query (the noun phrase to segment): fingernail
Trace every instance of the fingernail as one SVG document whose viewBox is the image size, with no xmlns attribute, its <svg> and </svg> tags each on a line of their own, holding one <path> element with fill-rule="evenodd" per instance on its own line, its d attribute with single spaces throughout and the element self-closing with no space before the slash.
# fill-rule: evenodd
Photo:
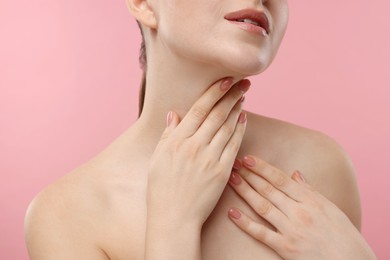
<svg viewBox="0 0 390 260">
<path fill-rule="evenodd" d="M 230 208 L 228 212 L 230 216 L 236 219 L 239 219 L 241 216 L 240 212 L 233 208 Z"/>
<path fill-rule="evenodd" d="M 240 123 L 245 123 L 247 119 L 247 117 L 246 113 L 242 112 L 241 113 L 238 120 Z"/>
<path fill-rule="evenodd" d="M 229 181 L 230 182 L 235 185 L 239 185 L 241 183 L 241 179 L 239 175 L 237 173 L 233 172 L 232 171 Z"/>
<path fill-rule="evenodd" d="M 249 80 L 245 79 L 241 81 L 240 80 L 239 87 L 244 93 L 248 91 L 251 85 L 251 82 Z"/>
<path fill-rule="evenodd" d="M 234 163 L 233 168 L 234 169 L 238 171 L 241 169 L 241 164 L 239 160 L 235 159 Z"/>
<path fill-rule="evenodd" d="M 223 91 L 227 91 L 230 87 L 232 83 L 232 80 L 234 80 L 230 77 L 222 81 L 220 88 Z"/>
<path fill-rule="evenodd" d="M 167 114 L 167 126 L 169 127 L 172 121 L 173 114 L 172 111 L 168 111 L 170 112 Z"/>
<path fill-rule="evenodd" d="M 255 160 L 252 158 L 248 156 L 245 156 L 244 158 L 244 162 L 247 166 L 252 167 L 254 167 L 256 164 Z"/>
<path fill-rule="evenodd" d="M 296 170 L 297 177 L 303 182 L 305 183 L 306 182 L 304 178 L 302 173 L 300 171 Z"/>
</svg>

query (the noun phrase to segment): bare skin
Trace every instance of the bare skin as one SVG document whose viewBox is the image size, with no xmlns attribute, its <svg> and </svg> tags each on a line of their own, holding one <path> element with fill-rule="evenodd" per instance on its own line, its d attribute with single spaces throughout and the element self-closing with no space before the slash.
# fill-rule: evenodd
<svg viewBox="0 0 390 260">
<path fill-rule="evenodd" d="M 69 259 L 84 256 L 89 259 L 143 259 L 146 221 L 146 193 L 147 175 L 145 168 L 151 155 L 142 149 L 145 144 L 141 134 L 143 130 L 135 123 L 103 151 L 95 157 L 47 188 L 37 196 L 29 208 L 26 225 L 26 239 L 29 246 L 32 259 Z M 286 172 L 292 173 L 296 168 L 305 173 L 306 180 L 325 196 L 344 211 L 357 228 L 360 228 L 360 208 L 357 188 L 350 162 L 338 145 L 325 135 L 281 121 L 249 113 L 247 128 L 238 156 L 242 157 L 247 154 L 253 154 L 261 157 Z M 202 229 L 202 259 L 271 259 L 283 259 L 274 251 L 245 233 L 232 223 L 227 214 L 229 208 L 234 206 L 245 212 L 260 223 L 271 226 L 263 219 L 227 185 L 217 205 Z M 46 237 L 55 237 L 58 239 L 46 239 Z"/>
<path fill-rule="evenodd" d="M 283 259 L 290 260 L 318 259 L 319 260 L 336 259 L 377 260 L 375 254 L 348 217 L 341 210 L 309 184 L 305 182 L 304 175 L 297 170 L 290 176 L 267 162 L 253 155 L 246 155 L 242 161 L 237 161 L 229 182 L 235 190 L 259 215 L 271 223 L 274 228 L 269 228 L 248 216 L 237 208 L 231 208 L 228 213 L 233 222 L 244 231 L 255 239 L 264 243 L 276 251 Z"/>
<path fill-rule="evenodd" d="M 236 82 L 248 76 L 259 74 L 269 66 L 282 40 L 287 23 L 288 10 L 286 0 L 247 1 L 227 0 L 201 0 L 197 1 L 175 0 L 127 0 L 131 14 L 143 25 L 148 57 L 145 103 L 141 117 L 110 145 L 95 157 L 48 187 L 33 200 L 26 215 L 26 239 L 31 259 L 145 259 L 145 241 L 147 230 L 147 191 L 150 160 L 166 126 L 165 119 L 168 111 L 174 111 L 180 119 L 184 118 L 192 106 L 209 87 L 214 82 L 225 77 L 232 77 Z M 330 138 L 320 133 L 288 123 L 247 112 L 246 129 L 237 155 L 238 159 L 248 154 L 259 157 L 290 175 L 297 169 L 304 173 L 307 182 L 341 209 L 360 230 L 360 208 L 358 191 L 352 165 L 340 146 Z M 279 254 L 242 230 L 228 216 L 228 210 L 232 207 L 239 208 L 254 220 L 271 228 L 231 186 L 226 185 L 215 207 L 202 225 L 200 235 L 200 249 L 195 252 L 193 257 L 175 257 L 181 259 L 209 259 L 281 259 Z M 224 18 L 226 14 L 245 8 L 265 12 L 270 20 L 270 31 L 268 35 L 257 35 L 241 29 Z M 180 228 L 186 222 L 185 218 L 173 224 Z M 175 235 L 162 237 L 168 241 Z"/>
</svg>

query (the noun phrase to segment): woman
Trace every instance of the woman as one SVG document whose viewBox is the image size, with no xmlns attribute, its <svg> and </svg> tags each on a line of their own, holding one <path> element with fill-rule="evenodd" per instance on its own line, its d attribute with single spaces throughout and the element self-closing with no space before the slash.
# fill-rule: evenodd
<svg viewBox="0 0 390 260">
<path fill-rule="evenodd" d="M 360 211 L 359 196 L 352 166 L 341 148 L 332 140 L 320 133 L 281 121 L 242 111 L 243 94 L 249 90 L 250 83 L 245 77 L 261 73 L 271 64 L 283 37 L 287 25 L 288 11 L 286 0 L 251 1 L 223 0 L 127 0 L 130 11 L 141 25 L 145 43 L 144 56 L 145 95 L 141 94 L 140 118 L 101 153 L 44 190 L 31 203 L 26 218 L 26 239 L 31 259 L 274 259 L 375 259 L 374 255 L 359 233 L 360 223 Z"/>
</svg>

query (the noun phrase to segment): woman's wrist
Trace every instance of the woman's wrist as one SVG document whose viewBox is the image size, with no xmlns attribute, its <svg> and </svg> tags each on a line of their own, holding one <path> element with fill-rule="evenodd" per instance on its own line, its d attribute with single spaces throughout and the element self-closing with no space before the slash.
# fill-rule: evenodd
<svg viewBox="0 0 390 260">
<path fill-rule="evenodd" d="M 148 216 L 147 219 L 147 225 L 148 231 L 155 232 L 153 231 L 157 230 L 161 233 L 170 234 L 175 233 L 179 234 L 183 232 L 200 233 L 202 228 L 202 223 L 194 219 L 178 219 L 168 218 L 162 215 L 157 215 L 156 217 L 152 217 Z"/>
<path fill-rule="evenodd" d="M 155 218 L 148 218 L 146 233 L 145 259 L 150 260 L 158 259 L 161 260 L 168 259 L 172 260 L 179 259 L 200 260 L 201 258 L 200 242 L 201 236 L 201 225 L 195 222 L 184 221 L 180 222 L 176 221 L 168 221 L 159 217 Z"/>
</svg>

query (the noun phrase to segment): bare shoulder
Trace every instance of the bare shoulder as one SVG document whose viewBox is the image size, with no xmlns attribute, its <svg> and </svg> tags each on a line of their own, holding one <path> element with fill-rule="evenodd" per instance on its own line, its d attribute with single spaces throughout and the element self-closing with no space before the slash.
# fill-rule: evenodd
<svg viewBox="0 0 390 260">
<path fill-rule="evenodd" d="M 33 199 L 28 208 L 25 219 L 25 238 L 31 259 L 112 259 L 141 259 L 139 249 L 144 242 L 143 233 L 145 219 L 144 190 L 144 181 L 140 174 L 135 175 L 135 171 L 118 163 L 117 154 L 97 157 L 75 169 L 54 183 L 48 186 Z"/>
<path fill-rule="evenodd" d="M 25 219 L 25 236 L 28 249 L 31 259 L 76 259 L 84 256 L 90 259 L 107 259 L 104 253 L 99 246 L 99 238 L 91 231 L 96 229 L 97 221 L 92 217 L 94 213 L 98 216 L 102 213 L 101 206 L 97 199 L 93 197 L 92 192 L 93 188 L 92 185 L 87 185 L 80 172 L 74 171 L 63 178 L 45 188 L 33 199 L 28 208 Z"/>
<path fill-rule="evenodd" d="M 247 135 L 256 141 L 244 140 L 250 151 L 261 156 L 264 154 L 265 160 L 290 174 L 297 169 L 303 173 L 307 181 L 326 197 L 340 208 L 350 219 L 356 227 L 360 230 L 361 224 L 361 211 L 359 191 L 354 168 L 350 158 L 341 145 L 332 138 L 321 132 L 303 127 L 287 122 L 254 114 L 249 112 L 248 119 Z"/>
<path fill-rule="evenodd" d="M 105 252 L 100 248 L 99 243 L 101 238 L 98 232 L 92 232 L 99 228 L 100 222 L 96 216 L 102 216 L 104 213 L 101 195 L 93 182 L 83 170 L 77 169 L 56 182 L 48 186 L 35 197 L 30 204 L 27 210 L 25 220 L 25 237 L 29 253 L 31 259 L 77 259 L 81 258 L 90 259 L 107 259 Z"/>
</svg>

